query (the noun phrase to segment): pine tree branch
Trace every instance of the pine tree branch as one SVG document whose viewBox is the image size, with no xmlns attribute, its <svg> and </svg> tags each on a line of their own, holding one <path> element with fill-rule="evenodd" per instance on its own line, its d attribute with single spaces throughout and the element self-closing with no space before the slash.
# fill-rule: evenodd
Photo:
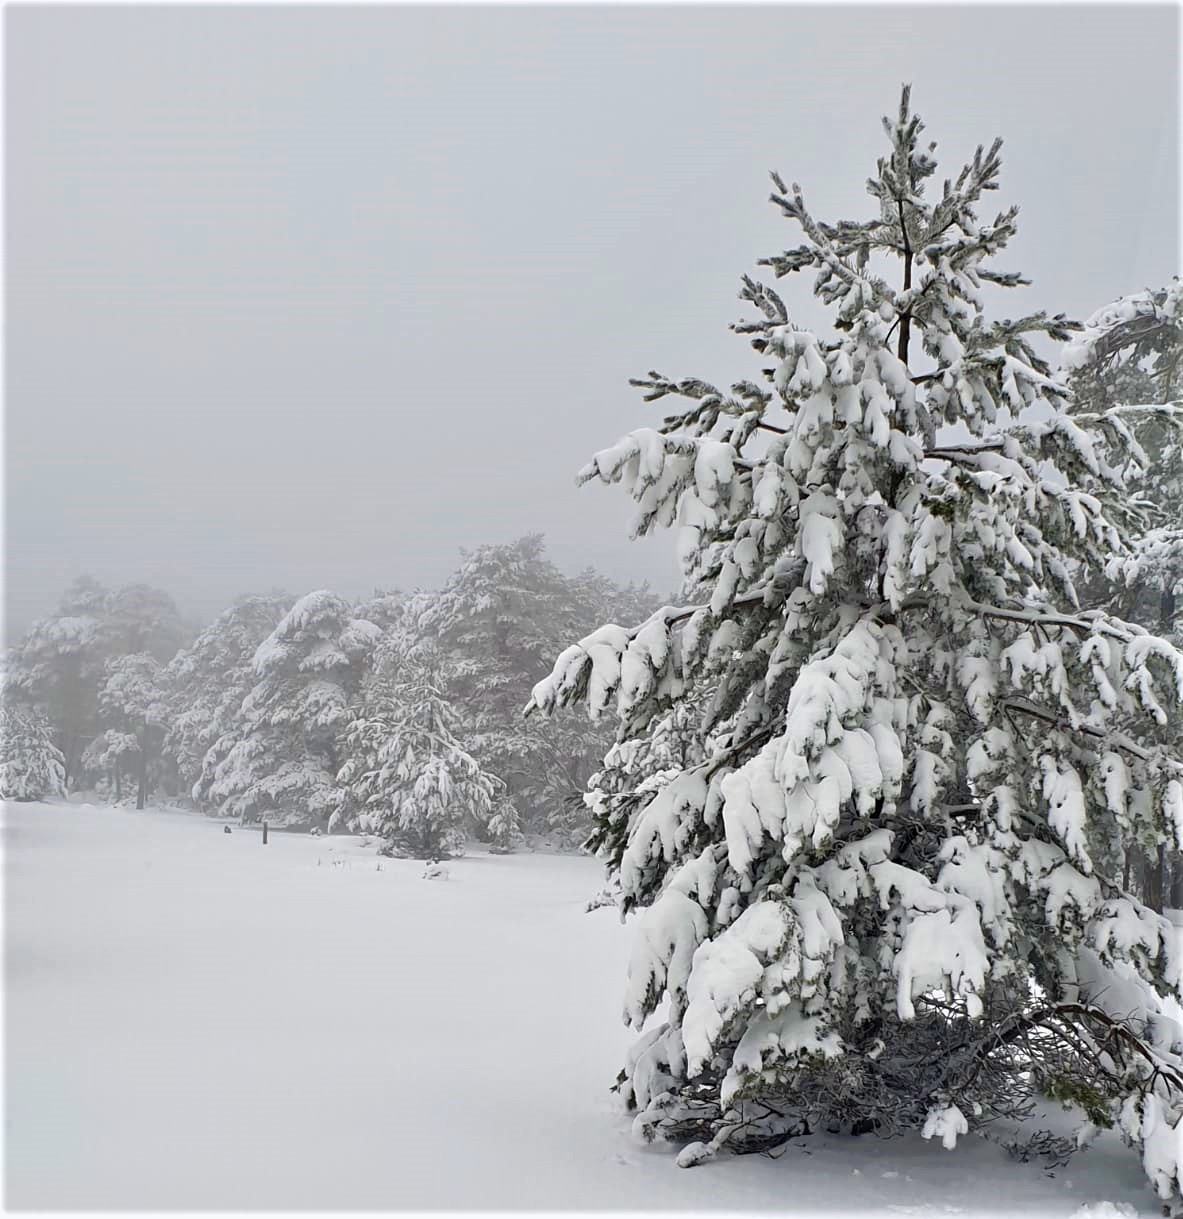
<svg viewBox="0 0 1183 1219">
<path fill-rule="evenodd" d="M 1157 414 L 1166 417 L 1183 421 L 1183 402 L 1174 401 L 1157 404 L 1153 403 L 1135 404 L 1121 404 L 1110 407 L 1103 411 L 1072 413 L 1073 420 L 1100 420 L 1110 415 L 1129 413 Z"/>
<path fill-rule="evenodd" d="M 1004 711 L 1012 711 L 1035 719 L 1066 732 L 1081 734 L 1127 753 L 1141 761 L 1159 764 L 1165 768 L 1178 774 L 1183 774 L 1183 762 L 1154 752 L 1140 745 L 1121 732 L 1109 731 L 1084 723 L 1075 724 L 1054 712 L 1023 699 L 1006 699 L 1000 705 Z"/>
<path fill-rule="evenodd" d="M 1165 1062 L 1139 1037 L 1124 1024 L 1099 1008 L 1086 1003 L 1061 1003 L 1040 1008 L 1018 1019 L 1011 1027 L 996 1034 L 975 1055 L 978 1065 L 973 1074 L 975 1075 L 986 1058 L 999 1046 L 1015 1040 L 1036 1027 L 1056 1031 L 1048 1027 L 1050 1021 L 1062 1020 L 1066 1017 L 1078 1017 L 1076 1023 L 1092 1021 L 1102 1026 L 1108 1034 L 1108 1039 L 1122 1042 L 1146 1061 L 1152 1069 L 1150 1087 L 1157 1078 L 1162 1078 L 1168 1086 L 1183 1094 L 1183 1078 L 1175 1068 Z M 962 1082 L 963 1087 L 973 1079 L 969 1079 Z"/>
<path fill-rule="evenodd" d="M 938 811 L 955 819 L 967 819 L 982 815 L 983 807 L 979 802 L 954 805 L 944 805 L 939 807 Z"/>
<path fill-rule="evenodd" d="M 1065 628 L 1083 635 L 1100 633 L 1127 643 L 1136 637 L 1133 632 L 1121 629 L 1106 621 L 1066 615 L 1052 614 L 1037 610 L 1013 610 L 967 599 L 959 603 L 958 608 L 974 611 L 986 617 L 1035 625 Z"/>
<path fill-rule="evenodd" d="M 924 451 L 924 459 L 957 461 L 973 457 L 980 454 L 990 452 L 1002 452 L 1005 448 L 1005 441 L 1000 439 L 974 444 L 969 443 L 952 445 L 945 445 Z"/>
<path fill-rule="evenodd" d="M 1093 344 L 1093 363 L 1099 366 L 1105 364 L 1121 351 L 1170 328 L 1175 323 L 1157 311 L 1153 313 L 1146 313 L 1129 321 L 1115 326 Z"/>
</svg>

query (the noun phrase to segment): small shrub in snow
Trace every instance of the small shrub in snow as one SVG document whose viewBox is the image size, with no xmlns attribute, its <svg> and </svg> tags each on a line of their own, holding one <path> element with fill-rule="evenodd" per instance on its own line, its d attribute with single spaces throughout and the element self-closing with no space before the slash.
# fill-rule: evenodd
<svg viewBox="0 0 1183 1219">
<path fill-rule="evenodd" d="M 1034 1159 L 1040 1159 L 1047 1169 L 1065 1166 L 1080 1145 L 1078 1137 L 1056 1135 L 1048 1130 L 1038 1130 L 1031 1134 L 998 1141 L 1011 1157 L 1024 1164 Z"/>
<path fill-rule="evenodd" d="M 588 901 L 585 911 L 589 913 L 608 906 L 618 906 L 621 898 L 620 891 L 609 885 L 600 890 L 597 894 Z"/>
</svg>

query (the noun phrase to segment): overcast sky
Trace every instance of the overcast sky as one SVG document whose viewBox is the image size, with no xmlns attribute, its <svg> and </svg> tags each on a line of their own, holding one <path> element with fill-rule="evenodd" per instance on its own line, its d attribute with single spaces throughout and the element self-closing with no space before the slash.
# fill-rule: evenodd
<svg viewBox="0 0 1183 1219">
<path fill-rule="evenodd" d="M 575 488 L 573 474 L 593 451 L 661 415 L 625 383 L 650 368 L 724 382 L 754 373 L 757 357 L 725 327 L 745 311 L 735 297 L 740 274 L 797 239 L 768 199 L 770 168 L 799 183 L 817 216 L 864 218 L 870 211 L 863 185 L 885 143 L 879 123 L 907 79 L 946 173 L 997 133 L 1006 139 L 999 205 L 1021 204 L 1020 235 L 999 265 L 1033 277 L 1007 312 L 1045 307 L 1081 316 L 1121 293 L 1164 283 L 1177 270 L 1178 10 L 1174 7 L 878 7 L 330 8 L 6 8 L 7 42 L 7 591 L 10 635 L 53 606 L 63 586 L 84 569 L 113 584 L 144 580 L 170 590 L 188 615 L 206 620 L 244 590 L 434 586 L 456 565 L 458 548 L 544 530 L 555 562 L 673 586 L 672 542 L 629 543 L 630 501 L 617 489 Z M 786 294 L 797 320 L 817 322 L 805 282 Z"/>
</svg>

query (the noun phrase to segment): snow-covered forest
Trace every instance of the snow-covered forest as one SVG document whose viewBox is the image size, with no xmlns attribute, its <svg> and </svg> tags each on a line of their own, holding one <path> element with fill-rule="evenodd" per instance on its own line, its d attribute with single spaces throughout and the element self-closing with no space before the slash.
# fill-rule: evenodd
<svg viewBox="0 0 1183 1219">
<path fill-rule="evenodd" d="M 632 539 L 661 537 L 678 559 L 681 587 L 626 581 L 552 561 L 542 531 L 465 550 L 440 586 L 368 594 L 250 588 L 209 621 L 192 621 L 167 589 L 79 576 L 3 655 L 0 788 L 10 859 L 10 953 L 20 1196 L 46 1206 L 121 1205 L 137 1172 L 153 1205 L 247 1206 L 269 1171 L 253 1140 L 280 1158 L 274 1204 L 382 1207 L 604 1206 L 963 1213 L 975 1206 L 1097 1219 L 1183 1213 L 1183 284 L 1171 269 L 1080 318 L 1011 304 L 1028 279 L 1007 258 L 1019 228 L 998 139 L 946 160 L 904 86 L 894 99 L 856 219 L 815 212 L 813 184 L 771 173 L 771 202 L 786 238 L 741 279 L 733 339 L 749 372 L 725 384 L 684 369 L 636 376 L 637 426 L 570 473 L 632 499 Z M 195 1140 L 212 1131 L 232 1148 L 188 1195 L 168 1192 Z M 123 1058 L 123 1022 L 153 1016 L 141 1058 Z M 791 293 L 806 294 L 823 324 L 802 321 Z M 176 1104 L 175 1140 L 149 1114 Z M 76 1172 L 57 1171 L 56 1122 Z M 131 1164 L 146 1129 L 148 1169 Z"/>
<path fill-rule="evenodd" d="M 442 589 L 408 594 L 380 591 L 354 604 L 331 592 L 245 594 L 200 631 L 188 629 L 168 592 L 137 584 L 111 591 L 84 575 L 65 591 L 55 613 L 37 621 L 6 657 L 1 795 L 8 800 L 42 800 L 80 791 L 118 804 L 183 803 L 210 814 L 287 829 L 371 832 L 389 851 L 442 859 L 469 836 L 507 851 L 525 836 L 576 849 L 592 828 L 582 793 L 612 739 L 610 728 L 574 715 L 548 722 L 520 715 L 530 691 L 570 636 L 584 634 L 605 618 L 634 621 L 650 613 L 659 600 L 646 586 L 619 586 L 590 569 L 569 577 L 547 560 L 541 535 L 484 547 L 468 552 Z"/>
</svg>

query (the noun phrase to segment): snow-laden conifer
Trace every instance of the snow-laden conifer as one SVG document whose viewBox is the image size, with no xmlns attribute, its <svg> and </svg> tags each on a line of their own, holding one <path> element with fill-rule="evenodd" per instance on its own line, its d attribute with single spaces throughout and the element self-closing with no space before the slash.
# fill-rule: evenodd
<svg viewBox="0 0 1183 1219">
<path fill-rule="evenodd" d="M 1165 633 L 1180 633 L 1176 617 L 1183 602 L 1183 297 L 1183 282 L 1176 278 L 1166 288 L 1124 296 L 1097 311 L 1065 347 L 1060 360 L 1073 392 L 1072 417 L 1085 423 L 1103 417 L 1118 420 L 1128 431 L 1125 473 L 1141 512 L 1142 528 L 1133 539 L 1129 553 L 1114 555 L 1106 565 L 1104 580 L 1092 579 L 1090 592 L 1127 617 Z"/>
<path fill-rule="evenodd" d="M 0 799 L 15 801 L 42 801 L 63 798 L 65 794 L 65 772 L 62 753 L 53 743 L 50 724 L 44 714 L 34 707 L 22 704 L 9 698 L 0 703 Z"/>
<path fill-rule="evenodd" d="M 1175 406 L 1183 386 L 1183 281 L 1175 276 L 1169 285 L 1157 290 L 1146 290 L 1124 296 L 1100 308 L 1087 320 L 1061 351 L 1060 366 L 1070 376 L 1078 409 L 1110 411 L 1119 406 L 1135 420 L 1145 406 Z"/>
<path fill-rule="evenodd" d="M 1061 364 L 1073 393 L 1072 415 L 1082 422 L 1108 417 L 1128 432 L 1125 448 L 1113 456 L 1123 464 L 1134 521 L 1129 550 L 1112 556 L 1101 570 L 1083 573 L 1079 584 L 1083 603 L 1101 607 L 1183 645 L 1183 620 L 1179 613 L 1183 590 L 1183 404 L 1178 399 L 1183 351 L 1183 284 L 1176 277 L 1167 288 L 1124 296 L 1095 312 L 1061 352 Z M 1136 852 L 1126 853 L 1126 887 L 1137 892 L 1153 909 L 1183 905 L 1183 855 L 1165 838 L 1138 857 Z M 1176 728 L 1183 741 L 1183 721 Z"/>
<path fill-rule="evenodd" d="M 253 658 L 255 683 L 241 704 L 241 725 L 235 742 L 216 765 L 208 796 L 226 812 L 248 821 L 266 819 L 277 826 L 304 827 L 325 826 L 340 807 L 344 794 L 335 777 L 342 761 L 341 738 L 350 721 L 350 702 L 382 631 L 375 624 L 355 617 L 347 602 L 327 590 L 317 590 L 299 599 L 258 647 Z"/>
<path fill-rule="evenodd" d="M 149 791 L 153 785 L 151 767 L 157 760 L 168 722 L 169 710 L 163 667 L 150 653 L 141 652 L 113 657 L 107 662 L 105 681 L 99 696 L 99 707 L 105 721 L 113 726 L 98 739 L 111 741 L 107 733 L 115 733 L 116 740 L 131 735 L 136 743 L 135 751 L 127 751 L 125 742 L 115 745 L 117 755 L 127 753 L 134 757 L 137 782 L 136 808 L 144 809 Z M 99 755 L 100 760 L 107 761 L 105 745 Z"/>
<path fill-rule="evenodd" d="M 235 744 L 243 726 L 242 703 L 257 682 L 253 656 L 293 604 L 294 598 L 284 593 L 242 596 L 201 631 L 189 647 L 175 654 L 166 671 L 170 716 L 164 748 L 174 760 L 181 779 L 198 805 L 209 806 L 217 768 Z"/>
<path fill-rule="evenodd" d="M 169 661 L 186 632 L 171 596 L 147 585 L 130 585 L 112 592 L 92 577 L 82 575 L 67 588 L 55 613 L 36 621 L 6 659 L 6 685 L 20 700 L 41 708 L 49 719 L 57 746 L 63 751 L 68 784 L 73 784 L 83 775 L 82 753 L 108 726 L 99 707 L 100 692 L 107 679 L 107 662 L 117 657 L 145 653 L 158 662 Z"/>
<path fill-rule="evenodd" d="M 446 698 L 441 677 L 442 657 L 428 643 L 413 644 L 405 635 L 387 635 L 380 646 L 373 669 L 363 683 L 359 708 L 344 736 L 347 758 L 337 778 L 347 793 L 344 816 L 352 827 L 382 837 L 392 848 L 434 861 L 461 850 L 466 834 L 498 817 L 491 836 L 498 845 L 509 845 L 517 826 L 511 810 L 494 806 L 503 784 L 487 773 L 456 739 L 457 717 Z"/>
<path fill-rule="evenodd" d="M 1072 570 L 1123 552 L 1127 490 L 1117 453 L 1128 433 L 1112 416 L 1073 420 L 1067 390 L 1033 348 L 1034 336 L 1065 340 L 1072 326 L 1060 315 L 991 320 L 983 288 L 1024 282 L 990 264 L 1015 231 L 1017 208 L 980 216 L 984 196 L 998 187 L 1000 141 L 932 192 L 936 162 L 904 90 L 898 117 L 884 121 L 890 146 L 867 185 L 876 209 L 869 221 L 822 224 L 776 175 L 774 203 L 802 232 L 801 244 L 764 262 L 779 276 L 808 269 L 835 322 L 832 337 L 797 328 L 774 290 L 745 277 L 741 294 L 762 316 L 738 325 L 762 358 L 758 376 L 727 389 L 652 373 L 640 382 L 650 400 L 680 395 L 686 409 L 599 452 L 579 478 L 622 484 L 638 505 L 635 534 L 675 528 L 688 603 L 665 607 L 637 626 L 605 625 L 562 652 L 527 709 L 585 703 L 593 717 L 614 717 L 621 742 L 640 738 L 689 695 L 707 695 L 696 739 L 703 758 L 666 776 L 642 799 L 618 792 L 628 815 L 600 814 L 600 841 L 620 883 L 624 911 L 638 911 L 623 1014 L 640 1035 L 619 1081 L 642 1133 L 694 1140 L 681 1162 L 697 1164 L 723 1147 L 752 1151 L 809 1128 L 919 1130 L 950 1145 L 982 1116 L 1013 1109 L 1031 1084 L 1081 1104 L 1092 1119 L 1119 1124 L 1164 1196 L 1178 1189 L 1183 1042 L 1159 1010 L 1181 970 L 1173 927 L 1120 888 L 1127 843 L 1183 836 L 1183 768 L 1171 750 L 1183 689 L 1183 655 L 1148 631 L 1079 605 Z"/>
<path fill-rule="evenodd" d="M 106 729 L 90 743 L 83 752 L 82 759 L 83 768 L 96 777 L 95 786 L 97 791 L 107 793 L 117 802 L 122 801 L 124 794 L 124 779 L 138 773 L 141 749 L 139 739 L 134 733 L 113 729 Z"/>
<path fill-rule="evenodd" d="M 654 602 L 645 589 L 620 588 L 592 569 L 570 578 L 546 558 L 542 535 L 528 535 L 507 544 L 481 546 L 462 555 L 462 561 L 438 593 L 413 597 L 407 606 L 408 626 L 425 638 L 436 640 L 445 656 L 446 694 L 458 716 L 457 730 L 464 745 L 488 772 L 501 779 L 507 796 L 491 824 L 503 845 L 513 837 L 512 823 L 519 819 L 531 831 L 557 830 L 577 840 L 587 836 L 587 816 L 578 797 L 610 741 L 610 734 L 577 715 L 523 721 L 518 713 L 531 688 L 546 672 L 555 651 L 568 639 L 587 630 L 619 604 L 647 611 Z"/>
</svg>

